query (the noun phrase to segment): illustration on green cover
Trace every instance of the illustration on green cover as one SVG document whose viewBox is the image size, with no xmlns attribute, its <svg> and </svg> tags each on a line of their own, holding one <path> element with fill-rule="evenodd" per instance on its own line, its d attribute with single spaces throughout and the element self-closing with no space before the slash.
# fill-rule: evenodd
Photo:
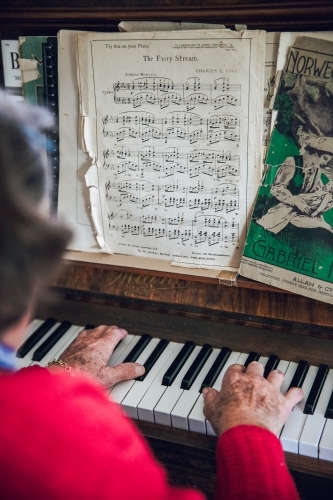
<svg viewBox="0 0 333 500">
<path fill-rule="evenodd" d="M 42 46 L 47 40 L 48 36 L 28 36 L 19 38 L 20 44 L 19 48 L 20 54 L 20 59 L 24 61 L 22 63 L 23 69 L 23 94 L 26 101 L 33 105 L 44 106 L 44 88 L 43 65 L 43 57 Z"/>
<path fill-rule="evenodd" d="M 298 37 L 291 48 L 281 77 L 273 108 L 278 111 L 277 118 L 270 142 L 265 163 L 265 175 L 258 193 L 248 233 L 243 256 L 325 282 L 333 282 L 333 43 L 308 37 Z M 311 279 L 303 282 L 311 286 Z"/>
</svg>

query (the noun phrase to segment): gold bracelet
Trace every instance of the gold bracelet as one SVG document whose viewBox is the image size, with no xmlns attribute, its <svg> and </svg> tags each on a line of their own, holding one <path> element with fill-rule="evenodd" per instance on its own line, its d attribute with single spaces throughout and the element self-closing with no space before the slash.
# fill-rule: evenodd
<svg viewBox="0 0 333 500">
<path fill-rule="evenodd" d="M 50 362 L 49 362 L 47 366 L 56 365 L 58 365 L 64 368 L 64 370 L 67 374 L 68 372 L 70 376 L 75 377 L 72 367 L 68 366 L 68 364 L 60 359 L 57 360 L 55 359 Z"/>
</svg>

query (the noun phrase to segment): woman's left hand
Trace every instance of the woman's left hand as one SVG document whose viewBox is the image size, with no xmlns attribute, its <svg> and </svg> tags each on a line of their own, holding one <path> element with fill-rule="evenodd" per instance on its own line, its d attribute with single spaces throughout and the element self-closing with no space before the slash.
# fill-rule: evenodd
<svg viewBox="0 0 333 500">
<path fill-rule="evenodd" d="M 134 379 L 144 373 L 144 367 L 137 363 L 125 363 L 112 367 L 106 365 L 115 348 L 120 341 L 128 335 L 127 331 L 116 326 L 108 326 L 102 325 L 90 330 L 84 330 L 79 333 L 77 337 L 61 355 L 61 360 L 74 369 L 85 373 L 101 383 L 108 389 L 120 381 Z M 52 365 L 48 368 L 52 371 L 58 365 Z"/>
</svg>

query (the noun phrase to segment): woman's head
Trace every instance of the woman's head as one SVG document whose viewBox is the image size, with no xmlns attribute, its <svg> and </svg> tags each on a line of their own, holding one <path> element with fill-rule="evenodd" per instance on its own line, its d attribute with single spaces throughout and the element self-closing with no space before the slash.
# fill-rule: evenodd
<svg viewBox="0 0 333 500">
<path fill-rule="evenodd" d="M 49 178 L 47 171 L 45 148 L 45 138 L 43 134 L 52 123 L 49 115 L 46 111 L 21 104 L 12 104 L 1 92 L 0 97 L 0 335 L 7 327 L 16 322 L 24 315 L 41 288 L 51 276 L 59 262 L 70 236 L 69 230 L 60 227 L 42 214 L 41 205 L 48 188 Z"/>
</svg>

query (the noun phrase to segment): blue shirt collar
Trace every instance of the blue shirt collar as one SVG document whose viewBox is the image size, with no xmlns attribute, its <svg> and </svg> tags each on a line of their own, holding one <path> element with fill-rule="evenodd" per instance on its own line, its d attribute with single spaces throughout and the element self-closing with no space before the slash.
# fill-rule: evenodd
<svg viewBox="0 0 333 500">
<path fill-rule="evenodd" d="M 14 371 L 14 368 L 17 360 L 16 356 L 16 352 L 15 349 L 3 343 L 0 343 L 0 369 L 11 371 Z"/>
</svg>

